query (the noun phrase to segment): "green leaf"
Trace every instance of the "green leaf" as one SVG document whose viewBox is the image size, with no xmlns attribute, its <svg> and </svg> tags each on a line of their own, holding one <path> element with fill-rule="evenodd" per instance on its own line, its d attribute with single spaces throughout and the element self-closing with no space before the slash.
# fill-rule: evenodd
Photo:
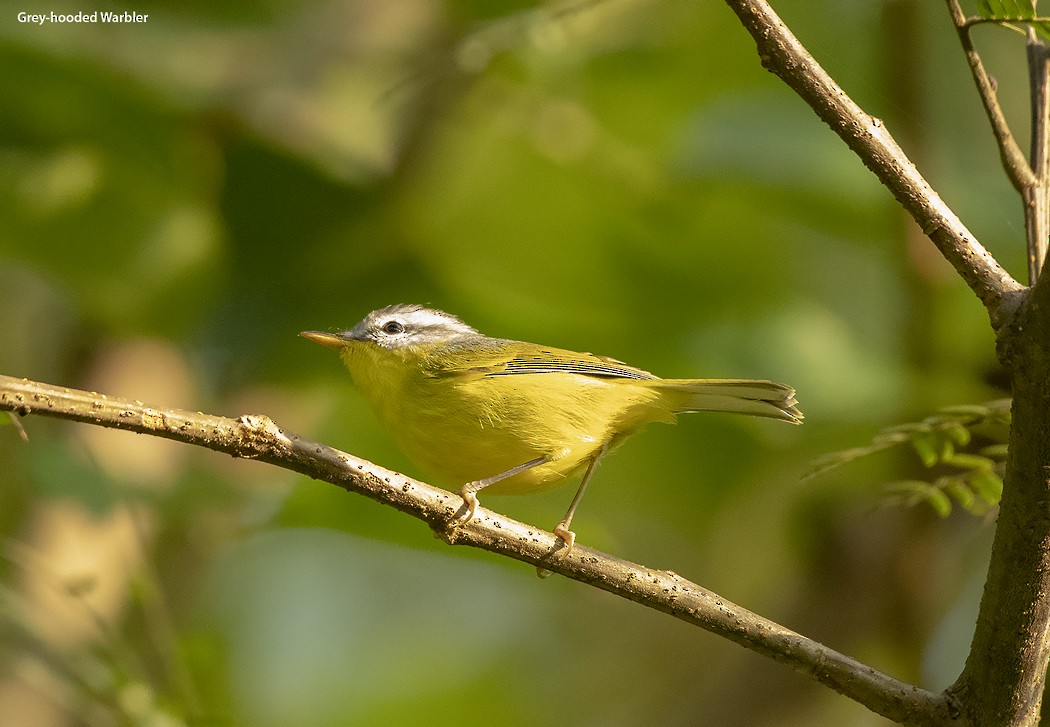
<svg viewBox="0 0 1050 727">
<path fill-rule="evenodd" d="M 944 459 L 943 461 L 954 466 L 971 470 L 985 470 L 992 471 L 996 463 L 994 460 L 979 455 L 963 453 L 956 453 L 949 457 Z"/>
<path fill-rule="evenodd" d="M 953 441 L 947 437 L 943 437 L 940 442 L 939 453 L 939 457 L 942 462 L 947 461 L 953 458 L 955 454 L 955 449 Z"/>
<path fill-rule="evenodd" d="M 1031 18 L 1035 17 L 1035 2 L 1031 0 L 979 0 L 978 9 L 981 16 L 991 19 L 1006 19 Z"/>
<path fill-rule="evenodd" d="M 999 461 L 1005 461 L 1008 453 L 1008 445 L 1004 443 L 1002 444 L 996 444 L 985 446 L 979 450 L 980 454 Z"/>
<path fill-rule="evenodd" d="M 947 494 L 942 490 L 930 486 L 928 490 L 924 493 L 926 502 L 932 507 L 939 516 L 943 518 L 950 515 L 952 508 L 951 501 Z"/>
<path fill-rule="evenodd" d="M 922 461 L 925 466 L 930 467 L 934 466 L 939 461 L 941 450 L 939 439 L 931 434 L 913 436 L 910 440 L 911 445 Z"/>
<path fill-rule="evenodd" d="M 1036 12 L 1037 0 L 980 0 L 978 7 L 981 17 L 995 21 L 999 21 L 1002 26 L 1020 31 L 1013 23 L 1027 25 L 1033 27 L 1039 36 L 1045 40 L 1050 40 L 1050 22 L 1039 17 Z"/>
<path fill-rule="evenodd" d="M 935 511 L 942 518 L 946 517 L 951 514 L 952 507 L 950 498 L 944 491 L 931 486 L 925 493 L 925 500 Z"/>
<path fill-rule="evenodd" d="M 951 512 L 952 508 L 951 499 L 943 490 L 927 482 L 920 480 L 906 480 L 892 483 L 886 487 L 889 491 L 897 494 L 905 505 L 913 506 L 921 502 L 927 502 L 940 517 L 947 517 Z"/>
<path fill-rule="evenodd" d="M 927 482 L 921 487 L 914 481 L 893 486 L 897 504 L 911 506 L 926 500 L 942 516 L 949 511 L 953 500 L 970 513 L 982 515 L 998 502 L 1003 487 L 998 469 L 1007 456 L 1006 439 L 1010 421 L 1011 399 L 1000 399 L 977 405 L 961 405 L 942 407 L 936 414 L 918 422 L 904 423 L 885 428 L 873 438 L 870 445 L 827 454 L 814 461 L 804 476 L 806 480 L 849 462 L 904 443 L 909 443 L 925 466 L 931 468 L 941 462 L 958 468 L 958 472 L 940 477 L 934 483 Z M 957 451 L 972 446 L 975 435 L 995 442 L 976 451 Z"/>
<path fill-rule="evenodd" d="M 953 498 L 965 509 L 972 512 L 976 497 L 974 492 L 962 479 L 954 477 L 943 478 L 943 488 L 945 492 Z"/>
<path fill-rule="evenodd" d="M 962 447 L 968 445 L 971 440 L 971 431 L 959 421 L 945 421 L 943 427 L 944 433 L 953 441 L 955 445 Z"/>
<path fill-rule="evenodd" d="M 991 505 L 998 504 L 1002 496 L 1003 484 L 1002 480 L 998 474 L 992 470 L 978 470 L 973 473 L 969 480 L 971 486 L 978 496 Z"/>
<path fill-rule="evenodd" d="M 990 415 L 991 409 L 986 405 L 950 405 L 938 410 L 945 415 L 965 418 L 971 420 L 983 419 Z"/>
</svg>

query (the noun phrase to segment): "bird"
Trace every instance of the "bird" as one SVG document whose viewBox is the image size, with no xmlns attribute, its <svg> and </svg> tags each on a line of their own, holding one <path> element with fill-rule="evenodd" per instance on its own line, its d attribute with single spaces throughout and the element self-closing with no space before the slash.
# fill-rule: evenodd
<svg viewBox="0 0 1050 727">
<path fill-rule="evenodd" d="M 551 489 L 582 473 L 579 485 L 565 516 L 552 531 L 565 544 L 564 558 L 573 551 L 576 536 L 569 526 L 601 458 L 648 422 L 673 423 L 679 413 L 718 411 L 762 417 L 798 424 L 804 420 L 792 387 L 766 380 L 734 379 L 665 379 L 610 357 L 484 335 L 453 314 L 415 304 L 394 304 L 371 312 L 353 327 L 342 332 L 302 331 L 301 337 L 338 350 L 354 384 L 410 460 L 441 484 L 455 490 L 464 501 L 465 515 L 454 522 L 457 527 L 474 519 L 482 490 L 492 494 L 528 494 Z"/>
</svg>

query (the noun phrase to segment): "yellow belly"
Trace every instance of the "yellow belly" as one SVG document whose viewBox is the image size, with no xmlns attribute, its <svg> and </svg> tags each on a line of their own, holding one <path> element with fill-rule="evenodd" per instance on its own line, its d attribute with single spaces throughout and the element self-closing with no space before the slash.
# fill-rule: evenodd
<svg viewBox="0 0 1050 727">
<path fill-rule="evenodd" d="M 433 378 L 417 372 L 402 376 L 375 376 L 374 366 L 359 372 L 349 359 L 347 363 L 359 387 L 407 456 L 440 484 L 455 489 L 467 483 L 497 475 L 541 456 L 550 460 L 486 488 L 492 494 L 525 494 L 551 489 L 582 470 L 606 443 L 612 443 L 651 420 L 673 421 L 674 416 L 659 404 L 660 393 L 630 380 L 605 380 L 573 374 L 549 373 L 490 377 L 468 373 Z"/>
<path fill-rule="evenodd" d="M 385 418 L 408 457 L 447 486 L 457 488 L 468 482 L 496 475 L 542 456 L 550 460 L 490 486 L 487 491 L 496 494 L 523 494 L 554 488 L 583 468 L 614 435 L 607 417 L 593 415 L 593 398 L 570 393 L 579 387 L 573 382 L 540 381 L 535 379 L 571 378 L 562 374 L 537 374 L 526 377 L 473 378 L 462 381 L 426 381 L 412 398 L 415 404 Z"/>
</svg>

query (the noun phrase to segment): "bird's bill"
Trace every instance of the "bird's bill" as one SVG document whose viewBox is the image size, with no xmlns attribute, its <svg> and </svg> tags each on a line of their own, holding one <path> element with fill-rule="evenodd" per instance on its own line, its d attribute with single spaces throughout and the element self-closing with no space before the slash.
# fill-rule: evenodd
<svg viewBox="0 0 1050 727">
<path fill-rule="evenodd" d="M 304 331 L 298 335 L 319 344 L 328 347 L 341 349 L 347 345 L 348 341 L 342 335 L 318 331 Z"/>
</svg>

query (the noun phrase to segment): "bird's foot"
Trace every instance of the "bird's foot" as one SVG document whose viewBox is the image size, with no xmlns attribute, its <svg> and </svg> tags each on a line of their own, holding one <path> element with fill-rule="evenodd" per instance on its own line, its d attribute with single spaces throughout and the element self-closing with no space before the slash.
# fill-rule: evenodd
<svg viewBox="0 0 1050 727">
<path fill-rule="evenodd" d="M 456 493 L 463 499 L 464 503 L 463 507 L 466 511 L 464 517 L 454 517 L 451 525 L 455 530 L 470 522 L 473 518 L 479 503 L 475 490 L 470 487 L 476 483 L 469 483 Z"/>
<path fill-rule="evenodd" d="M 553 529 L 553 533 L 561 539 L 565 544 L 565 550 L 558 556 L 563 559 L 568 557 L 572 552 L 575 542 L 575 533 L 568 529 L 569 521 L 563 520 Z"/>
<path fill-rule="evenodd" d="M 569 521 L 563 520 L 554 528 L 552 532 L 565 543 L 565 550 L 558 555 L 559 559 L 565 559 L 572 552 L 575 542 L 575 533 L 568 529 Z M 536 566 L 537 577 L 546 578 L 554 574 L 553 572 L 541 566 Z"/>
</svg>

